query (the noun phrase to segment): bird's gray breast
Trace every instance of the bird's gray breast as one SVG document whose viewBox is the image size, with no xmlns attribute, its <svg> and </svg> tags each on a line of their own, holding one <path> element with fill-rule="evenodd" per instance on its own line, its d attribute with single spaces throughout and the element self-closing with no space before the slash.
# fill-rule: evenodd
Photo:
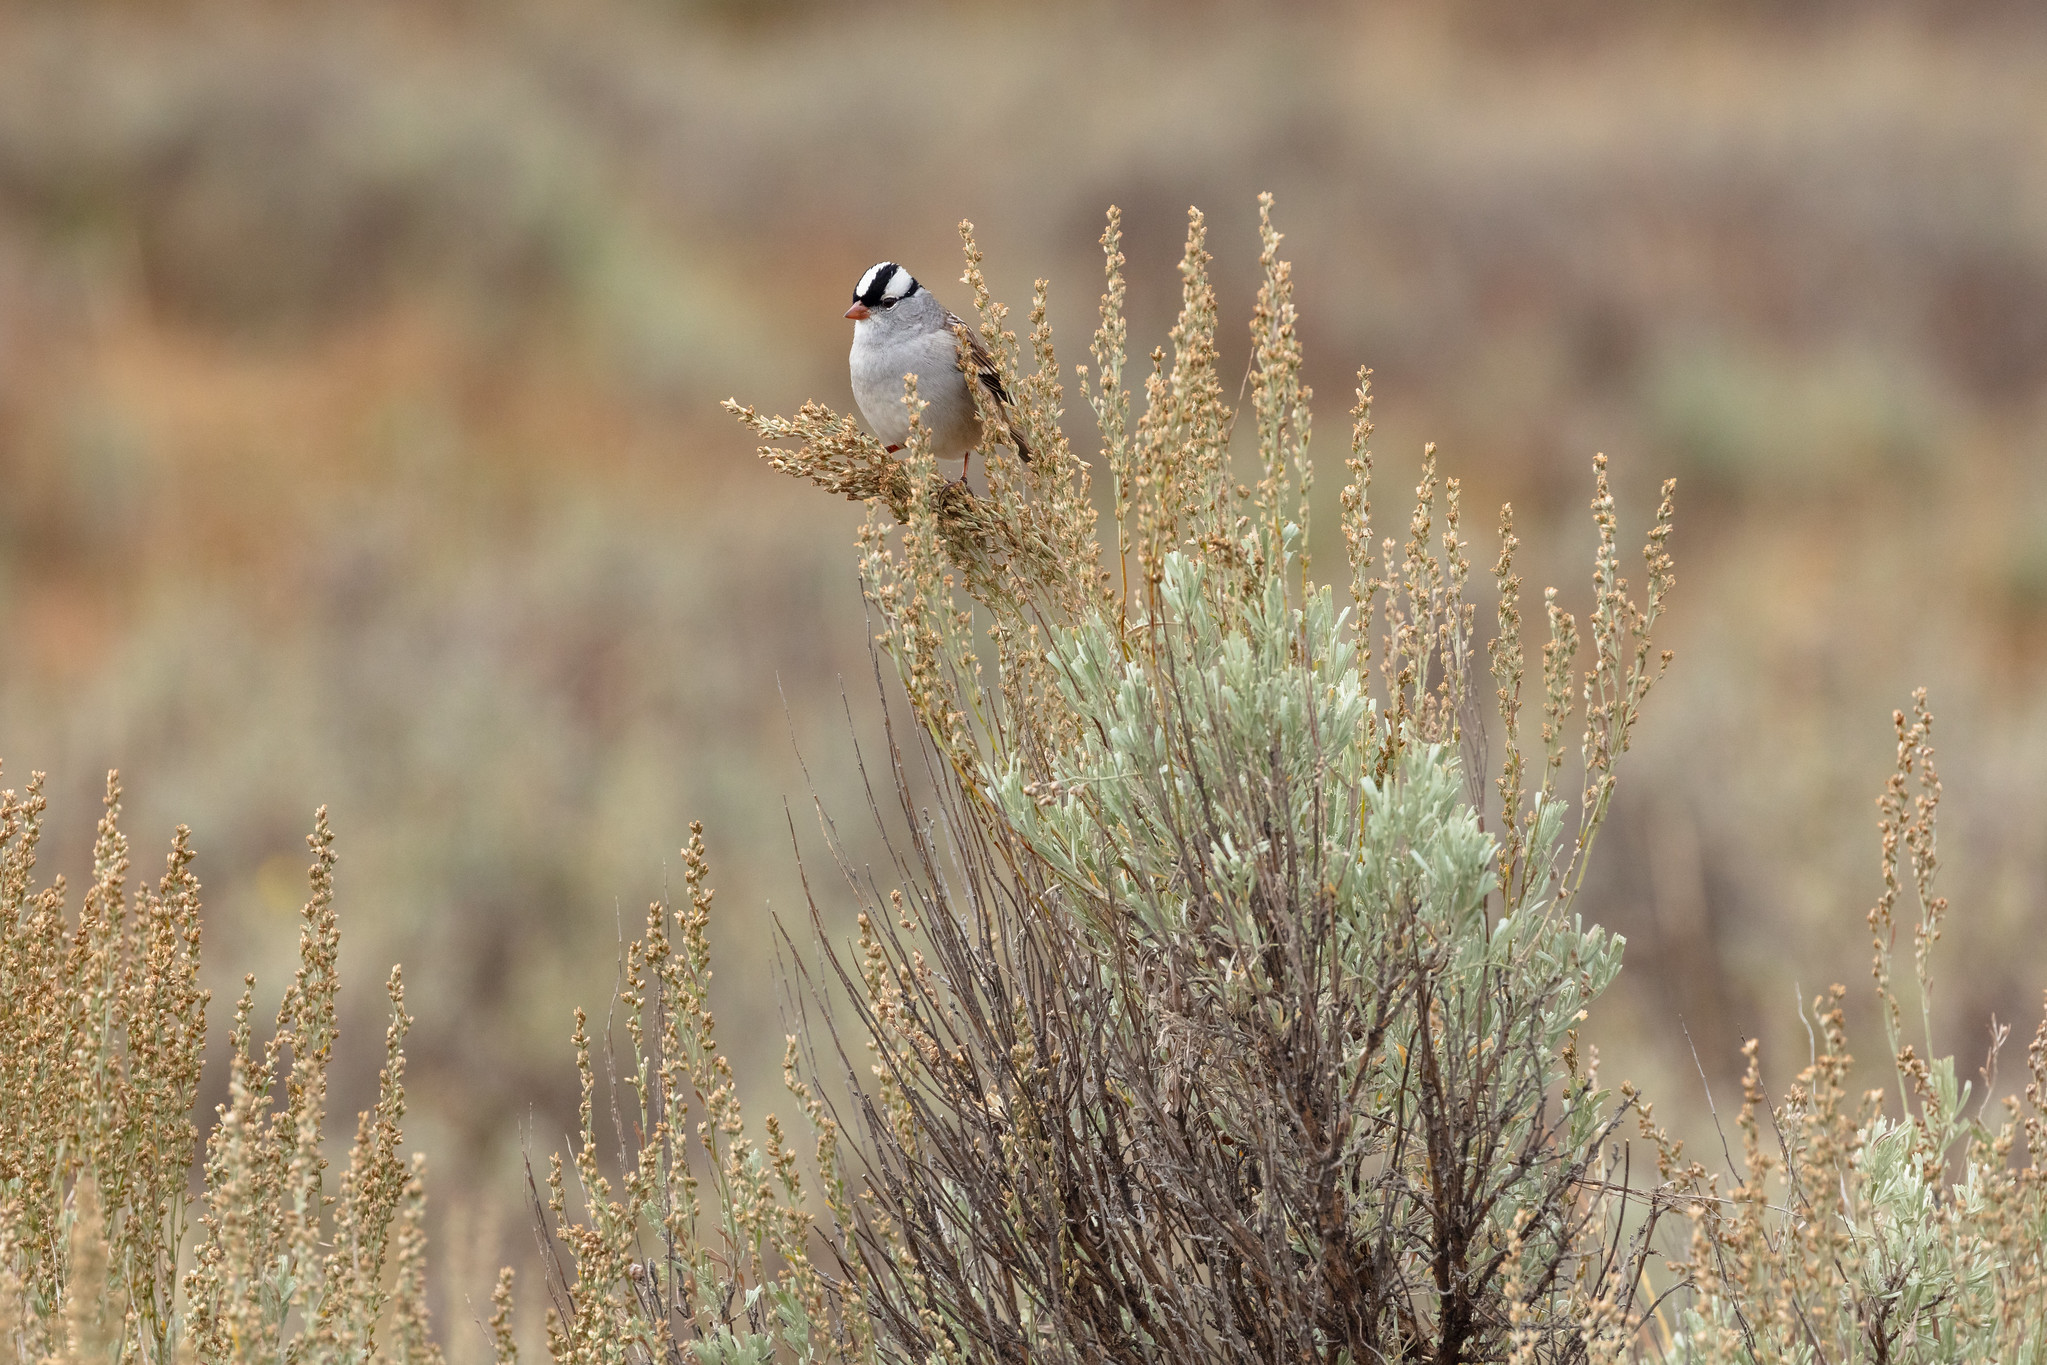
<svg viewBox="0 0 2047 1365">
<path fill-rule="evenodd" d="M 878 437 L 886 444 L 902 444 L 908 437 L 908 419 L 903 404 L 903 375 L 913 372 L 917 377 L 919 398 L 927 405 L 923 419 L 931 437 L 934 455 L 941 459 L 958 458 L 979 439 L 972 397 L 958 368 L 956 341 L 948 330 L 940 330 L 909 337 L 877 337 L 865 340 L 857 333 L 850 357 L 852 386 L 859 406 Z"/>
</svg>

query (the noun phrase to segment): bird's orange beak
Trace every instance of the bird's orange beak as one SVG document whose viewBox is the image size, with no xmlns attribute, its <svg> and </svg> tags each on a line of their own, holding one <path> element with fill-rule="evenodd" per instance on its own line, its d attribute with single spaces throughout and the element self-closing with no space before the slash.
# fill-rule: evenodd
<svg viewBox="0 0 2047 1365">
<path fill-rule="evenodd" d="M 844 314 L 846 318 L 856 320 L 863 320 L 871 317 L 871 310 L 865 305 L 856 301 Z"/>
</svg>

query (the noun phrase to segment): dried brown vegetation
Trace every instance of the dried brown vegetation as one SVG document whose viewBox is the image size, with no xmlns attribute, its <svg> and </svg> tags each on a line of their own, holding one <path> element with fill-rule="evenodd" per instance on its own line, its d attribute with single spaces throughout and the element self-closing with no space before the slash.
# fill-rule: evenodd
<svg viewBox="0 0 2047 1365">
<path fill-rule="evenodd" d="M 203 1197 L 190 1192 L 207 993 L 199 988 L 199 892 L 187 830 L 179 828 L 158 884 L 130 889 L 128 843 L 119 826 L 119 788 L 110 775 L 90 883 L 73 921 L 62 877 L 39 889 L 33 877 L 45 806 L 39 774 L 22 793 L 0 792 L 0 1072 L 7 1100 L 0 1108 L 0 1357 L 12 1362 L 347 1361 L 438 1362 L 425 1307 L 422 1170 L 399 1155 L 405 1014 L 398 970 L 388 980 L 392 1012 L 379 1102 L 362 1116 L 339 1186 L 328 1180 L 322 1135 L 336 1015 L 338 928 L 333 901 L 333 842 L 323 810 L 317 817 L 298 968 L 267 1041 L 255 1037 L 252 977 L 235 1007 L 231 1032 L 231 1094 L 205 1144 Z"/>
</svg>

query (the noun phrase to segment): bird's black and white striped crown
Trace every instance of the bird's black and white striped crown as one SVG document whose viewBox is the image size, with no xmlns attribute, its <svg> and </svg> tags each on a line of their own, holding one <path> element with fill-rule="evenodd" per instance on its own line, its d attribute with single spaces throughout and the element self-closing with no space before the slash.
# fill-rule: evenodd
<svg viewBox="0 0 2047 1365">
<path fill-rule="evenodd" d="M 895 263 L 884 261 L 870 268 L 861 278 L 854 292 L 854 301 L 869 308 L 892 304 L 917 292 L 920 286 L 910 273 Z"/>
</svg>

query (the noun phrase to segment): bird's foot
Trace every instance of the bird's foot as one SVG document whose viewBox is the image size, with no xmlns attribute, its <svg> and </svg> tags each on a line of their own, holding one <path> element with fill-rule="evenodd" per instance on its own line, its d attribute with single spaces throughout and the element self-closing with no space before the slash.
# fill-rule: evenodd
<svg viewBox="0 0 2047 1365">
<path fill-rule="evenodd" d="M 899 452 L 904 448 L 899 444 L 890 444 L 885 447 L 885 453 L 893 454 Z"/>
</svg>

